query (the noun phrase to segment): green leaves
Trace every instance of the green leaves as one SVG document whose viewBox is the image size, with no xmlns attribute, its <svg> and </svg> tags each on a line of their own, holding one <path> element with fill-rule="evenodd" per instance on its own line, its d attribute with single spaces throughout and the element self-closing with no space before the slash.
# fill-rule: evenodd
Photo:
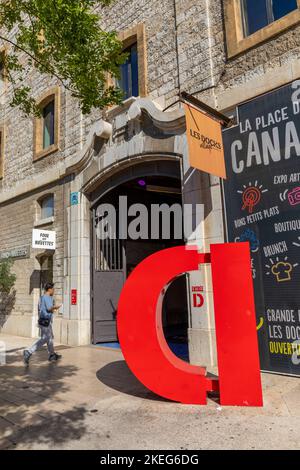
<svg viewBox="0 0 300 470">
<path fill-rule="evenodd" d="M 25 115 L 29 115 L 31 114 L 40 117 L 41 113 L 41 112 L 37 105 L 35 100 L 30 95 L 31 91 L 30 87 L 24 87 L 20 86 L 14 90 L 13 100 L 12 98 L 11 105 L 12 107 L 19 106 L 22 110 Z"/>
<path fill-rule="evenodd" d="M 11 273 L 11 267 L 12 269 L 13 262 L 10 258 L 6 260 L 0 261 L 0 294 L 9 294 L 14 285 L 16 281 L 16 275 Z"/>
<path fill-rule="evenodd" d="M 8 55 L 5 60 L 8 80 L 12 83 L 14 96 L 11 105 L 20 107 L 26 115 L 35 114 L 39 111 L 32 97 L 30 88 L 24 84 L 32 66 L 41 74 L 47 74 L 58 79 L 63 86 L 70 91 L 73 97 L 77 98 L 83 113 L 87 114 L 94 108 L 103 108 L 109 105 L 120 103 L 124 94 L 116 86 L 106 86 L 107 77 L 111 76 L 113 80 L 119 77 L 119 67 L 126 59 L 126 55 L 122 53 L 122 44 L 118 39 L 115 32 L 107 32 L 102 30 L 99 23 L 100 17 L 92 10 L 95 5 L 105 6 L 110 4 L 111 0 L 8 0 L 0 3 L 0 41 L 9 45 Z"/>
</svg>

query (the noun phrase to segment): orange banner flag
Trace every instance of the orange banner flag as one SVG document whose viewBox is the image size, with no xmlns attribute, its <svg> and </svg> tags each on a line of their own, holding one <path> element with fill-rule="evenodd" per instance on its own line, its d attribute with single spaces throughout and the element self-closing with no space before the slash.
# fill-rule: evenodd
<svg viewBox="0 0 300 470">
<path fill-rule="evenodd" d="M 185 104 L 185 108 L 187 131 L 187 137 L 189 152 L 190 165 L 193 167 L 221 178 L 226 179 L 226 172 L 224 152 L 221 124 L 220 122 L 189 105 Z"/>
</svg>

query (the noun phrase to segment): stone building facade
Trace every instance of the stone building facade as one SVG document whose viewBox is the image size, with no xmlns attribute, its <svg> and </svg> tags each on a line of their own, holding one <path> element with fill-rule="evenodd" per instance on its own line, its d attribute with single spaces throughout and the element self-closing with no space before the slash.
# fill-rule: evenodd
<svg viewBox="0 0 300 470">
<path fill-rule="evenodd" d="M 32 337 L 36 335 L 37 301 L 40 291 L 40 272 L 49 252 L 32 250 L 31 245 L 32 229 L 55 230 L 57 237 L 57 246 L 53 258 L 53 279 L 56 285 L 57 302 L 63 301 L 63 311 L 54 321 L 56 340 L 66 344 L 79 345 L 91 343 L 93 330 L 93 269 L 92 208 L 94 203 L 120 180 L 123 184 L 133 178 L 154 173 L 168 178 L 172 172 L 172 163 L 180 167 L 183 202 L 205 203 L 205 220 L 202 239 L 204 251 L 208 251 L 211 243 L 223 242 L 225 238 L 222 199 L 219 179 L 197 171 L 191 172 L 188 162 L 183 106 L 178 102 L 178 93 L 185 91 L 215 108 L 230 115 L 238 104 L 290 82 L 300 77 L 300 2 L 295 10 L 245 38 L 242 31 L 241 4 L 240 0 L 153 0 L 149 2 L 116 0 L 111 6 L 98 9 L 104 29 L 118 31 L 125 44 L 137 41 L 139 68 L 139 97 L 131 97 L 121 106 L 83 116 L 73 98 L 52 79 L 31 73 L 28 80 L 37 99 L 41 101 L 55 89 L 59 116 L 57 141 L 50 153 L 36 158 L 37 152 L 35 130 L 38 124 L 32 119 L 23 117 L 17 109 L 10 108 L 11 91 L 9 87 L 2 87 L 0 110 L 0 126 L 3 131 L 3 177 L 0 181 L 0 254 L 22 247 L 29 248 L 25 255 L 15 258 L 14 269 L 17 275 L 16 296 L 9 311 L 1 312 L 1 330 L 8 333 Z M 213 304 L 209 266 L 201 272 L 204 293 L 207 297 L 206 310 L 202 316 L 192 310 L 189 319 L 189 342 L 191 362 L 215 363 Z M 54 214 L 50 220 L 41 220 L 39 203 L 46 194 L 54 194 Z M 77 305 L 72 305 L 72 293 L 75 289 L 77 293 Z M 78 194 L 78 203 L 72 204 L 71 194 Z"/>
</svg>

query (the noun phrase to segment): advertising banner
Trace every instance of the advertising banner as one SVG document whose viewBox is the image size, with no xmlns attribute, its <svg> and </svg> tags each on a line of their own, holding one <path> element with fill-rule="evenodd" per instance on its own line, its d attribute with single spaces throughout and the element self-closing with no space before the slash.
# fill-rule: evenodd
<svg viewBox="0 0 300 470">
<path fill-rule="evenodd" d="M 228 241 L 242 242 L 249 241 L 251 250 L 252 268 L 255 296 L 258 335 L 260 348 L 261 369 L 300 376 L 300 101 L 300 80 L 238 106 L 238 125 L 223 131 L 223 137 L 228 181 L 223 182 L 228 236 Z"/>
<path fill-rule="evenodd" d="M 222 132 L 220 122 L 189 105 L 185 103 L 185 108 L 187 131 L 187 136 L 189 151 L 189 159 L 191 167 L 195 168 L 222 178 L 226 178 L 225 162 L 224 157 L 224 151 L 222 139 Z"/>
</svg>

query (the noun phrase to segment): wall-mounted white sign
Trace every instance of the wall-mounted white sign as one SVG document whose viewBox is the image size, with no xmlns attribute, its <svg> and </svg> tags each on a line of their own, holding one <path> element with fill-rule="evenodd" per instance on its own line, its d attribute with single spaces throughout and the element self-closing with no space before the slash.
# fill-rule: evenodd
<svg viewBox="0 0 300 470">
<path fill-rule="evenodd" d="M 43 230 L 33 229 L 32 242 L 32 247 L 36 249 L 42 249 L 55 250 L 56 248 L 56 232 L 54 231 L 47 231 Z"/>
</svg>

